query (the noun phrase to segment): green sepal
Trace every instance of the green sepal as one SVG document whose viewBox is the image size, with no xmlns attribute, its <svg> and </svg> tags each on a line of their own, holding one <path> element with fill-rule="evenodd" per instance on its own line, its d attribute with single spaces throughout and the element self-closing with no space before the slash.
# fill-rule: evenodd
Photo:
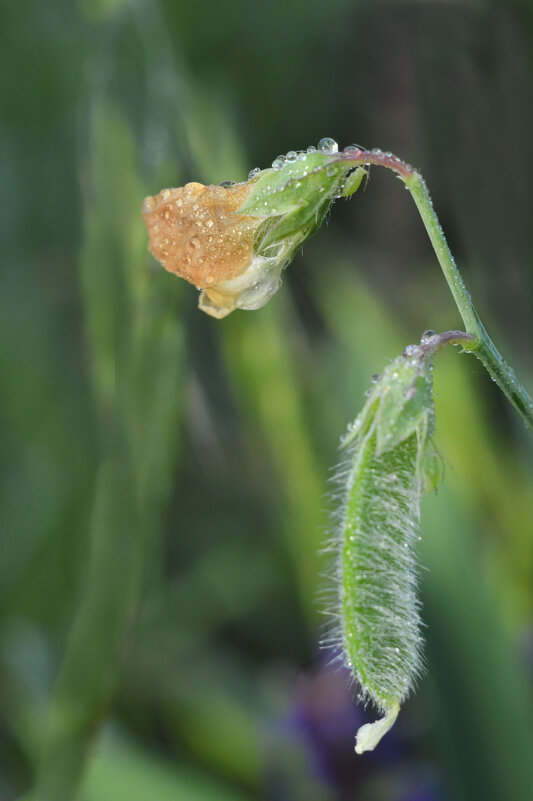
<svg viewBox="0 0 533 801">
<path fill-rule="evenodd" d="M 296 235 L 298 244 L 313 233 L 321 224 L 332 202 L 336 197 L 343 196 L 345 186 L 348 185 L 347 195 L 355 192 L 363 176 L 356 170 L 346 177 L 352 167 L 337 157 L 319 152 L 302 154 L 296 161 L 287 162 L 280 168 L 263 171 L 253 182 L 251 191 L 246 201 L 237 213 L 268 218 L 279 218 L 279 221 L 270 227 L 258 243 L 260 252 L 276 242 Z"/>
<path fill-rule="evenodd" d="M 281 240 L 295 237 L 295 250 L 306 239 L 319 228 L 330 207 L 332 202 L 331 198 L 321 199 L 314 206 L 310 203 L 301 206 L 291 213 L 278 218 L 256 246 L 257 252 L 261 255 L 266 248 Z"/>
<path fill-rule="evenodd" d="M 423 481 L 423 489 L 426 494 L 436 490 L 442 476 L 442 459 L 438 451 L 431 447 L 425 453 L 421 467 L 421 477 Z"/>
<path fill-rule="evenodd" d="M 368 396 L 366 404 L 351 428 L 351 432 L 344 438 L 343 444 L 347 445 L 358 436 L 362 436 L 372 428 L 376 435 L 376 455 L 378 456 L 392 449 L 417 431 L 424 440 L 433 433 L 434 411 L 432 381 L 432 365 L 431 356 L 419 346 L 410 346 L 403 354 L 389 365 L 375 382 Z"/>
<path fill-rule="evenodd" d="M 368 173 L 363 167 L 359 167 L 349 174 L 344 183 L 342 189 L 342 197 L 348 197 L 355 193 L 359 188 L 363 179 Z"/>
<path fill-rule="evenodd" d="M 386 368 L 376 388 L 381 397 L 377 420 L 377 454 L 379 455 L 393 448 L 417 430 L 431 433 L 433 426 L 433 404 L 431 366 L 431 359 L 422 352 L 417 358 L 410 355 L 401 357 Z"/>
<path fill-rule="evenodd" d="M 308 204 L 315 205 L 317 196 L 330 197 L 335 189 L 341 190 L 341 186 L 350 166 L 336 157 L 318 152 L 308 153 L 294 161 L 288 161 L 279 169 L 264 170 L 254 182 L 253 187 L 246 201 L 237 213 L 263 217 L 290 213 L 300 206 Z"/>
</svg>

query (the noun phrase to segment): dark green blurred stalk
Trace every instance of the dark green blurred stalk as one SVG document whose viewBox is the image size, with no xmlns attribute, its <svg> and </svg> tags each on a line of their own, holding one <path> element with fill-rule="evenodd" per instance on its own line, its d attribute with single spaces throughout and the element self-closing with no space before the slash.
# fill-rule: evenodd
<svg viewBox="0 0 533 801">
<path fill-rule="evenodd" d="M 298 339 L 295 320 L 295 311 L 288 298 L 279 295 L 275 303 L 262 310 L 260 314 L 233 315 L 221 326 L 226 364 L 236 392 L 251 423 L 257 426 L 278 477 L 280 494 L 283 499 L 280 521 L 290 554 L 303 608 L 311 625 L 316 626 L 317 607 L 316 596 L 321 564 L 318 553 L 322 537 L 320 527 L 324 520 L 323 510 L 326 487 L 314 448 L 313 439 L 305 409 L 305 400 L 299 388 L 297 358 L 294 348 L 289 345 Z"/>
<path fill-rule="evenodd" d="M 428 647 L 430 680 L 439 690 L 437 745 L 454 797 L 466 801 L 479 798 L 488 801 L 521 801 L 529 797 L 533 786 L 531 714 L 531 703 L 525 666 L 520 664 L 518 648 L 503 624 L 501 611 L 484 574 L 478 567 L 478 558 L 468 537 L 468 514 L 449 503 L 450 487 L 445 487 L 440 496 L 427 499 L 423 510 L 426 531 L 423 556 L 429 572 L 424 576 L 424 600 Z"/>
<path fill-rule="evenodd" d="M 85 242 L 82 257 L 82 277 L 92 373 L 92 387 L 100 439 L 100 452 L 90 529 L 90 550 L 86 581 L 54 693 L 39 762 L 34 797 L 40 801 L 67 801 L 75 797 L 84 771 L 90 746 L 111 705 L 120 667 L 120 659 L 139 599 L 142 576 L 141 569 L 152 537 L 157 531 L 160 511 L 164 508 L 176 450 L 180 392 L 182 339 L 180 324 L 171 299 L 158 295 L 160 288 L 147 271 L 147 260 L 139 207 L 143 192 L 138 179 L 133 139 L 120 114 L 98 99 L 92 111 L 90 147 L 86 176 Z"/>
<path fill-rule="evenodd" d="M 117 451 L 105 460 L 99 470 L 90 533 L 92 549 L 84 597 L 72 630 L 54 696 L 39 768 L 35 797 L 39 799 L 66 799 L 74 797 L 92 738 L 112 699 L 123 636 L 136 599 L 143 532 L 138 525 L 134 486 L 128 456 Z"/>
</svg>

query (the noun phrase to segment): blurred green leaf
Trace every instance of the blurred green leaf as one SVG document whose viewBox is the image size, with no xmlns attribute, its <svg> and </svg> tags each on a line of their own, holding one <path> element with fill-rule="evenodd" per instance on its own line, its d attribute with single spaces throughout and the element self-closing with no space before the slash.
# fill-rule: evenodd
<svg viewBox="0 0 533 801">
<path fill-rule="evenodd" d="M 159 801 L 175 801 L 183 798 L 192 801 L 245 801 L 247 795 L 212 776 L 208 776 L 198 768 L 182 762 L 166 763 L 125 738 L 110 734 L 103 739 L 92 762 L 83 796 L 83 801 L 145 801 L 152 799 Z"/>
</svg>

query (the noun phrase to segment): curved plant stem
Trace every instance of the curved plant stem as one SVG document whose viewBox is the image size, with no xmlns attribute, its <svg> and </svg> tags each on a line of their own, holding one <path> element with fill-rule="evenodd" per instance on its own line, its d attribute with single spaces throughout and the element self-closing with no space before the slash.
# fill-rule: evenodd
<svg viewBox="0 0 533 801">
<path fill-rule="evenodd" d="M 533 431 L 533 400 L 499 352 L 488 334 L 477 313 L 450 250 L 434 209 L 431 198 L 423 177 L 411 166 L 392 154 L 377 150 L 371 151 L 353 150 L 340 153 L 341 160 L 353 162 L 354 166 L 375 165 L 383 166 L 393 170 L 403 181 L 411 194 L 420 214 L 442 270 L 468 333 L 473 337 L 473 341 L 463 343 L 464 349 L 475 354 L 521 416 L 527 426 Z"/>
</svg>

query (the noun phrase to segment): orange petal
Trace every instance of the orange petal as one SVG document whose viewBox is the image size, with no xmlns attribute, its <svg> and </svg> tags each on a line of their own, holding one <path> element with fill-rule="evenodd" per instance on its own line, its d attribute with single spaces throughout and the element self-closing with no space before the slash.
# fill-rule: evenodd
<svg viewBox="0 0 533 801">
<path fill-rule="evenodd" d="M 243 205 L 251 189 L 250 184 L 237 184 L 226 188 L 219 186 L 188 183 L 184 187 L 162 190 L 157 196 L 145 198 L 143 205 L 143 217 L 149 233 L 149 250 L 163 265 L 166 269 L 182 277 L 200 289 L 215 285 L 219 282 L 232 277 L 244 270 L 252 258 L 254 238 L 262 219 L 234 213 Z"/>
</svg>

